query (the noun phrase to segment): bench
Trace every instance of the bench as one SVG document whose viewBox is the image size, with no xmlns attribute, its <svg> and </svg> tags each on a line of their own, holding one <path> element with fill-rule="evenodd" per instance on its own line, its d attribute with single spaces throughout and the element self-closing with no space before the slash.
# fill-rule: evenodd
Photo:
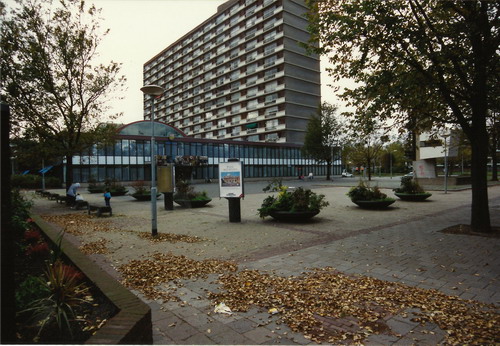
<svg viewBox="0 0 500 346">
<path fill-rule="evenodd" d="M 49 195 L 47 196 L 49 200 L 56 200 L 56 202 L 58 198 L 61 197 L 59 194 L 55 193 L 49 193 Z"/>
<path fill-rule="evenodd" d="M 50 192 L 46 191 L 41 191 L 41 196 L 44 197 L 48 197 L 52 194 Z"/>
<path fill-rule="evenodd" d="M 97 206 L 88 204 L 88 213 L 89 215 L 92 214 L 90 213 L 95 211 L 97 216 L 99 217 L 103 214 L 101 213 L 109 213 L 110 216 L 112 216 L 112 208 L 107 206 Z"/>
<path fill-rule="evenodd" d="M 67 202 L 67 196 L 60 196 L 60 195 L 56 197 L 56 201 L 57 203 L 61 203 L 62 204 Z"/>
<path fill-rule="evenodd" d="M 35 191 L 35 194 L 38 195 L 42 196 L 42 195 L 45 191 L 41 189 L 39 189 Z"/>
<path fill-rule="evenodd" d="M 76 210 L 84 209 L 87 208 L 88 210 L 89 203 L 86 201 L 81 200 L 77 200 L 72 208 Z"/>
</svg>

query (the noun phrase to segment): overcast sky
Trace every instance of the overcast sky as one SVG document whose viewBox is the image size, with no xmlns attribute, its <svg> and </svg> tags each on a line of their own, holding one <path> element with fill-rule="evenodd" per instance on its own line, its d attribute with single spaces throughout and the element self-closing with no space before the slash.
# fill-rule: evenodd
<svg viewBox="0 0 500 346">
<path fill-rule="evenodd" d="M 108 63 L 112 60 L 123 64 L 121 73 L 127 77 L 126 91 L 123 96 L 124 100 L 112 101 L 112 113 L 123 112 L 123 117 L 119 118 L 117 122 L 126 123 L 143 119 L 143 97 L 140 89 L 143 84 L 142 68 L 144 63 L 214 14 L 215 14 L 219 5 L 225 2 L 224 0 L 88 0 L 88 4 L 92 2 L 98 7 L 102 9 L 101 16 L 104 20 L 100 23 L 103 29 L 110 29 L 110 33 L 104 38 L 98 50 L 100 55 L 99 62 Z M 329 82 L 327 74 L 322 72 L 322 95 L 324 101 L 338 103 L 331 88 L 327 86 Z M 322 71 L 324 70 L 326 64 L 322 62 Z M 14 0 L 7 0 L 8 4 Z"/>
</svg>

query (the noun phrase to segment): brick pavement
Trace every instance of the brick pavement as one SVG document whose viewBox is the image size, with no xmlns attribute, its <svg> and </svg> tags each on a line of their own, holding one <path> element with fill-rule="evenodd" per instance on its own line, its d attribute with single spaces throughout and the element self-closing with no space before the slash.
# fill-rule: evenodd
<svg viewBox="0 0 500 346">
<path fill-rule="evenodd" d="M 173 212 L 159 211 L 160 222 L 169 219 L 169 223 L 159 222 L 160 232 L 171 230 L 171 224 L 185 225 L 185 220 L 201 216 L 206 226 L 202 235 L 217 240 L 193 252 L 187 245 L 173 248 L 189 256 L 204 251 L 210 257 L 237 259 L 240 270 L 256 269 L 284 276 L 299 275 L 308 268 L 329 266 L 349 275 L 364 275 L 428 289 L 436 289 L 446 294 L 488 303 L 500 304 L 500 260 L 497 255 L 500 249 L 500 240 L 482 237 L 445 234 L 437 231 L 449 226 L 469 222 L 470 209 L 469 194 L 458 192 L 446 195 L 437 192 L 430 203 L 419 204 L 418 209 L 411 203 L 398 202 L 396 208 L 386 212 L 366 212 L 352 206 L 345 196 L 346 188 L 328 186 L 318 181 L 312 187 L 326 194 L 331 203 L 312 223 L 299 225 L 278 223 L 256 219 L 255 212 L 262 200 L 263 195 L 248 195 L 242 203 L 242 224 L 228 225 L 226 202 L 214 200 L 213 207 L 197 211 L 181 210 Z M 213 304 L 206 297 L 208 291 L 215 292 L 220 288 L 215 282 L 218 275 L 209 275 L 207 279 L 179 280 L 177 294 L 181 302 L 148 301 L 138 292 L 133 292 L 151 305 L 153 321 L 153 342 L 157 344 L 310 344 L 310 340 L 280 323 L 279 317 L 255 307 L 244 313 L 236 313 L 231 316 L 213 313 Z M 412 320 L 412 311 L 408 311 L 408 316 L 387 316 L 384 321 L 392 332 L 369 336 L 364 342 L 371 344 L 437 344 L 445 338 L 445 332 L 431 322 L 422 326 Z M 149 214 L 149 206 L 132 202 L 124 197 L 113 199 L 114 206 L 122 214 L 131 214 L 127 219 L 119 215 L 109 219 L 129 223 L 138 222 L 147 225 L 140 217 Z M 500 187 L 489 188 L 492 225 L 500 226 Z M 246 233 L 269 237 L 258 240 L 263 244 L 253 244 L 252 251 L 230 251 L 240 243 Z M 357 328 L 348 320 L 324 320 L 333 328 Z M 124 260 L 120 257 L 102 258 L 102 264 L 113 276 L 117 274 L 110 265 Z M 294 237 L 274 244 L 269 243 L 273 232 Z M 143 252 L 152 245 L 142 248 L 136 240 L 125 252 Z M 225 243 L 229 231 L 234 239 Z M 58 208 L 48 202 L 48 208 Z M 88 195 L 86 199 L 92 201 L 93 196 Z M 224 247 L 214 245 L 223 242 Z"/>
<path fill-rule="evenodd" d="M 497 255 L 500 249 L 500 240 L 482 237 L 445 234 L 437 231 L 451 225 L 469 222 L 469 208 L 459 207 L 426 217 L 414 219 L 408 222 L 401 222 L 384 227 L 374 226 L 354 235 L 306 247 L 299 250 L 266 256 L 261 253 L 258 259 L 239 263 L 240 269 L 257 269 L 285 276 L 298 275 L 309 268 L 331 266 L 346 274 L 371 276 L 382 280 L 393 281 L 427 289 L 436 289 L 444 293 L 487 303 L 500 304 L 500 259 Z M 206 291 L 219 289 L 214 282 L 218 276 L 213 275 L 204 280 L 184 280 L 177 294 L 184 302 L 182 307 L 177 303 L 150 302 L 153 312 L 154 344 L 289 344 L 304 345 L 312 342 L 279 322 L 279 318 L 255 307 L 248 312 L 229 316 L 213 313 L 213 307 L 206 298 Z M 389 316 L 384 320 L 392 332 L 377 335 L 373 334 L 363 341 L 367 344 L 437 344 L 443 341 L 446 333 L 430 322 L 423 326 L 411 320 L 413 316 L 411 310 L 407 317 Z M 500 226 L 500 201 L 497 197 L 492 203 L 492 223 Z M 357 328 L 347 322 L 332 322 L 334 328 Z"/>
</svg>

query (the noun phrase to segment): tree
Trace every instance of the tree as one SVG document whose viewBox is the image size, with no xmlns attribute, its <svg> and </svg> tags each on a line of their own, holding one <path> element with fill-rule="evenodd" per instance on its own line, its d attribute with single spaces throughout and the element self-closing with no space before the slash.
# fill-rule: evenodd
<svg viewBox="0 0 500 346">
<path fill-rule="evenodd" d="M 17 135 L 29 132 L 28 137 L 35 140 L 46 148 L 51 157 L 66 157 L 66 185 L 72 184 L 72 157 L 94 143 L 110 134 L 110 127 L 101 125 L 104 116 L 109 108 L 106 103 L 110 91 L 123 86 L 125 78 L 119 76 L 120 64 L 112 62 L 107 65 L 94 63 L 101 38 L 106 35 L 107 31 L 101 34 L 99 24 L 99 11 L 93 6 L 86 6 L 85 1 L 69 0 L 60 0 L 58 6 L 39 0 L 19 0 L 17 8 L 10 9 L 10 13 L 5 15 L 2 31 L 2 40 L 1 65 L 3 81 L 1 91 L 12 110 L 12 129 Z M 110 116 L 111 120 L 117 116 Z"/>
<path fill-rule="evenodd" d="M 327 168 L 327 173 L 326 180 L 331 180 L 331 165 L 334 159 L 333 153 L 335 145 L 339 146 L 339 137 L 342 124 L 336 118 L 337 107 L 326 102 L 320 105 L 316 114 L 312 116 L 308 123 L 303 146 L 302 151 L 304 155 L 309 156 L 320 162 L 326 162 Z"/>
<path fill-rule="evenodd" d="M 369 181 L 371 181 L 373 167 L 379 160 L 383 150 L 384 143 L 388 141 L 388 136 L 384 135 L 382 130 L 375 120 L 375 118 L 365 113 L 364 116 L 358 116 L 349 126 L 349 134 L 351 144 L 349 148 L 346 152 L 346 159 L 352 162 L 358 167 L 363 167 L 365 171 Z"/>
<path fill-rule="evenodd" d="M 476 231 L 487 232 L 491 231 L 486 175 L 487 171 L 488 138 L 486 123 L 489 109 L 497 109 L 495 91 L 498 87 L 500 61 L 498 48 L 500 41 L 499 17 L 500 3 L 485 1 L 452 1 L 424 0 L 395 1 L 363 0 L 338 1 L 334 0 L 308 0 L 311 38 L 309 50 L 321 54 L 328 54 L 332 66 L 329 72 L 335 79 L 350 78 L 358 82 L 354 88 L 345 90 L 341 96 L 353 107 L 369 108 L 382 120 L 390 119 L 400 126 L 413 124 L 415 131 L 421 126 L 455 124 L 460 126 L 470 141 L 472 152 L 472 190 L 471 227 Z"/>
</svg>

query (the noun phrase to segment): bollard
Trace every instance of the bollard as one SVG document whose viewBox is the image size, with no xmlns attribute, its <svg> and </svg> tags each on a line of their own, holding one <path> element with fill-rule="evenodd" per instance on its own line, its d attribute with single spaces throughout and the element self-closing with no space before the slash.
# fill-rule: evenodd
<svg viewBox="0 0 500 346">
<path fill-rule="evenodd" d="M 173 193 L 171 192 L 165 192 L 164 195 L 164 206 L 165 210 L 172 210 L 174 209 L 173 200 Z"/>
<path fill-rule="evenodd" d="M 229 211 L 229 221 L 232 222 L 241 222 L 241 211 L 240 198 L 226 198 L 228 199 Z"/>
</svg>

